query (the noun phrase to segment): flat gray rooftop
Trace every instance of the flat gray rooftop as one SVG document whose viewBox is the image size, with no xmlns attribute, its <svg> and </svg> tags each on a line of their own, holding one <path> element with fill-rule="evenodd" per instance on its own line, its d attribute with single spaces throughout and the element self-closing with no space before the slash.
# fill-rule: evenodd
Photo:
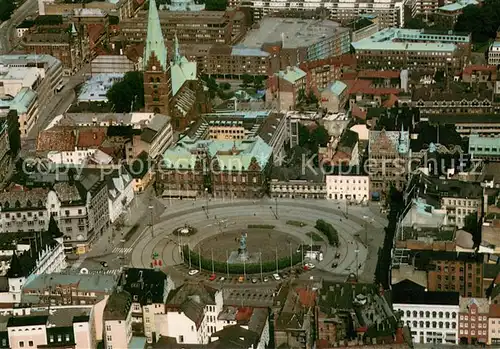
<svg viewBox="0 0 500 349">
<path fill-rule="evenodd" d="M 328 20 L 318 20 L 290 18 L 275 18 L 268 17 L 263 19 L 256 25 L 258 27 L 249 31 L 240 45 L 251 48 L 261 48 L 263 44 L 278 43 L 282 41 L 282 32 L 284 41 L 284 48 L 291 49 L 301 47 L 306 47 L 323 40 L 328 37 L 336 35 L 337 30 L 349 30 L 346 28 L 341 27 L 339 23 Z"/>
</svg>

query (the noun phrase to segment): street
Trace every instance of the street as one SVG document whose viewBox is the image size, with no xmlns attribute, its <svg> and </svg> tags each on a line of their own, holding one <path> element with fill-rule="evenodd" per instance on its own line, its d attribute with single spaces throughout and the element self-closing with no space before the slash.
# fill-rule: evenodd
<svg viewBox="0 0 500 349">
<path fill-rule="evenodd" d="M 30 15 L 36 13 L 38 9 L 38 4 L 36 0 L 26 0 L 12 15 L 11 19 L 0 24 L 0 54 L 8 54 L 11 50 L 11 40 L 14 38 L 16 26 L 24 20 Z"/>
</svg>

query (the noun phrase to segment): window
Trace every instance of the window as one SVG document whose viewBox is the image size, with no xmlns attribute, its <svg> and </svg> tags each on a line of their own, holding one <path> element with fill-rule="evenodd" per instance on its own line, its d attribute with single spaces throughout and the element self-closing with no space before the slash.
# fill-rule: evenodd
<svg viewBox="0 0 500 349">
<path fill-rule="evenodd" d="M 70 341 L 70 337 L 69 334 L 66 334 L 65 337 L 66 342 L 69 342 Z"/>
<path fill-rule="evenodd" d="M 108 335 L 106 339 L 107 339 L 107 342 L 111 342 L 112 340 L 112 336 L 110 335 Z"/>
<path fill-rule="evenodd" d="M 28 343 L 29 347 L 32 347 L 33 345 L 33 341 L 29 341 Z"/>
<path fill-rule="evenodd" d="M 50 335 L 49 339 L 51 343 L 54 342 L 54 336 L 52 335 Z"/>
<path fill-rule="evenodd" d="M 181 335 L 179 337 L 179 343 L 184 343 L 184 337 L 185 336 Z"/>
<path fill-rule="evenodd" d="M 60 342 L 62 341 L 62 335 L 58 335 L 57 339 L 59 343 Z"/>
<path fill-rule="evenodd" d="M 20 348 L 24 347 L 24 341 L 20 341 L 19 343 L 19 347 L 22 347 Z"/>
<path fill-rule="evenodd" d="M 110 325 L 106 325 L 106 331 L 111 331 L 111 326 Z"/>
</svg>

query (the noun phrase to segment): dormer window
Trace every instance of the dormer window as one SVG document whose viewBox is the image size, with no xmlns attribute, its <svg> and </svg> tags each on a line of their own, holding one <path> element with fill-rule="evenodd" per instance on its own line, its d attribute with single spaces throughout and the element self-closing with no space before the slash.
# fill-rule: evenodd
<svg viewBox="0 0 500 349">
<path fill-rule="evenodd" d="M 7 210 L 9 207 L 10 206 L 8 201 L 6 201 L 4 205 L 4 206 Z"/>
<path fill-rule="evenodd" d="M 32 206 L 32 204 L 30 200 L 27 200 L 27 204 L 26 202 L 27 207 L 31 208 Z"/>
<path fill-rule="evenodd" d="M 21 206 L 21 204 L 19 200 L 16 200 L 15 205 L 16 208 L 20 208 Z"/>
</svg>

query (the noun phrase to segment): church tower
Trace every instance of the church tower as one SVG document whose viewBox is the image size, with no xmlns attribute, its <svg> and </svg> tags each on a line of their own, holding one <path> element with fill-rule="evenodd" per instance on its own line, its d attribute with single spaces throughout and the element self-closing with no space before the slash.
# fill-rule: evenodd
<svg viewBox="0 0 500 349">
<path fill-rule="evenodd" d="M 166 115 L 170 115 L 169 108 L 172 93 L 171 82 L 170 65 L 167 58 L 167 51 L 161 28 L 158 12 L 155 0 L 150 0 L 149 7 L 147 35 L 143 58 L 144 83 L 145 105 L 145 111 L 159 113 Z"/>
</svg>

